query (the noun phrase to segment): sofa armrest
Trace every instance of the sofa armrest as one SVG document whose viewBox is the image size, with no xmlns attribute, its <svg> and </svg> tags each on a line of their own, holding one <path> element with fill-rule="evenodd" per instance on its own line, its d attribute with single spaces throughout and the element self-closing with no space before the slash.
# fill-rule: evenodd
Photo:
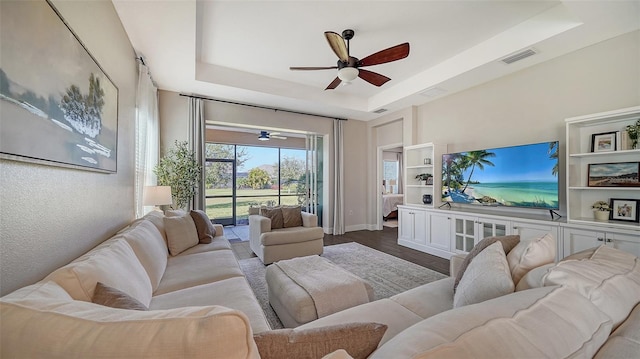
<svg viewBox="0 0 640 359">
<path fill-rule="evenodd" d="M 450 276 L 452 277 L 456 277 L 467 254 L 454 254 L 450 259 Z"/>
<path fill-rule="evenodd" d="M 224 228 L 222 224 L 213 224 L 213 226 L 215 230 L 215 236 L 223 236 L 224 234 Z"/>
<path fill-rule="evenodd" d="M 301 212 L 302 218 L 303 227 L 316 227 L 318 226 L 318 222 L 317 215 L 311 213 L 305 212 Z"/>
</svg>

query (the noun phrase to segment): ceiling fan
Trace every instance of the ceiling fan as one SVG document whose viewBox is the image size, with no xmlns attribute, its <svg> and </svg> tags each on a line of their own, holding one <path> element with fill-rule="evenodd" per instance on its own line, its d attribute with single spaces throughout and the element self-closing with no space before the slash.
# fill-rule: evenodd
<svg viewBox="0 0 640 359">
<path fill-rule="evenodd" d="M 284 136 L 279 136 L 280 132 L 271 132 L 271 133 L 267 131 L 260 131 L 260 135 L 258 136 L 258 140 L 262 141 L 266 141 L 272 139 L 270 138 L 276 139 L 280 139 L 284 140 L 288 138 Z"/>
<path fill-rule="evenodd" d="M 343 81 L 348 83 L 358 77 L 378 87 L 382 85 L 391 79 L 383 75 L 370 71 L 362 69 L 362 67 L 382 64 L 406 58 L 409 54 L 409 43 L 400 44 L 375 53 L 366 57 L 361 60 L 350 55 L 349 50 L 349 42 L 354 36 L 354 30 L 349 29 L 342 31 L 342 35 L 331 31 L 326 31 L 324 34 L 331 48 L 338 57 L 337 66 L 323 67 L 290 67 L 290 70 L 315 70 L 338 69 L 338 76 L 329 84 L 325 90 L 334 89 Z"/>
</svg>

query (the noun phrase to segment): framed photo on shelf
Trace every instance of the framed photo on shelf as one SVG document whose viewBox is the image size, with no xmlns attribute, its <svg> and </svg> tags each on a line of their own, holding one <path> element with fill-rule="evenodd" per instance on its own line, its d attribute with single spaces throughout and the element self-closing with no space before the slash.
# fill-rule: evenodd
<svg viewBox="0 0 640 359">
<path fill-rule="evenodd" d="M 426 184 L 429 185 L 433 185 L 433 177 L 429 177 L 428 179 L 427 177 Z"/>
<path fill-rule="evenodd" d="M 640 181 L 639 177 L 640 167 L 640 162 L 622 162 L 618 163 L 608 163 L 588 164 L 588 187 L 640 187 Z"/>
<path fill-rule="evenodd" d="M 602 133 L 596 134 L 592 134 L 592 141 L 591 152 L 607 152 L 616 151 L 617 147 L 616 146 L 616 142 L 617 132 L 612 132 Z"/>
<path fill-rule="evenodd" d="M 640 213 L 638 210 L 638 205 L 640 202 L 640 200 L 636 199 L 624 199 L 610 198 L 610 206 L 612 209 L 610 213 L 610 220 L 622 221 L 631 222 L 640 222 Z"/>
</svg>

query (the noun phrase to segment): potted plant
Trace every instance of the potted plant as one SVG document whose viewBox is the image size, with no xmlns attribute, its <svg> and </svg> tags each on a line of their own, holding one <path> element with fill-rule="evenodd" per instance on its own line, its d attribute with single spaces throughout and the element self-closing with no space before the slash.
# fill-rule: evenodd
<svg viewBox="0 0 640 359">
<path fill-rule="evenodd" d="M 186 141 L 175 141 L 175 147 L 169 150 L 160 160 L 158 164 L 154 169 L 154 172 L 157 176 L 159 185 L 166 186 L 171 186 L 173 201 L 177 208 L 186 208 L 189 202 L 195 194 L 202 168 L 196 161 L 194 152 L 189 149 Z"/>
<path fill-rule="evenodd" d="M 417 175 L 414 177 L 423 183 L 421 184 L 427 185 L 427 182 L 429 178 L 433 177 L 433 175 L 428 173 L 422 173 Z"/>
<path fill-rule="evenodd" d="M 603 201 L 597 201 L 592 205 L 592 209 L 594 210 L 594 215 L 595 219 L 601 221 L 605 221 L 609 219 L 609 215 L 611 210 L 611 208 L 607 202 Z"/>
<path fill-rule="evenodd" d="M 636 149 L 638 144 L 638 136 L 640 133 L 640 119 L 638 119 L 635 124 L 630 125 L 626 126 L 626 128 L 628 135 L 631 140 L 631 149 Z"/>
</svg>

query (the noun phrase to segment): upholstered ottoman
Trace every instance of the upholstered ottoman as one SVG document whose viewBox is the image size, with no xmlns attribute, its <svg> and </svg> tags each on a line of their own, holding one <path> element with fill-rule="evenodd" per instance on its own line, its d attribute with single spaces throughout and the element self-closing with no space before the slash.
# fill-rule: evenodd
<svg viewBox="0 0 640 359">
<path fill-rule="evenodd" d="M 364 280 L 334 264 L 325 258 L 316 255 L 290 259 L 276 262 L 266 268 L 266 279 L 269 300 L 272 307 L 285 327 L 292 328 L 338 311 L 374 300 L 373 288 Z"/>
</svg>

